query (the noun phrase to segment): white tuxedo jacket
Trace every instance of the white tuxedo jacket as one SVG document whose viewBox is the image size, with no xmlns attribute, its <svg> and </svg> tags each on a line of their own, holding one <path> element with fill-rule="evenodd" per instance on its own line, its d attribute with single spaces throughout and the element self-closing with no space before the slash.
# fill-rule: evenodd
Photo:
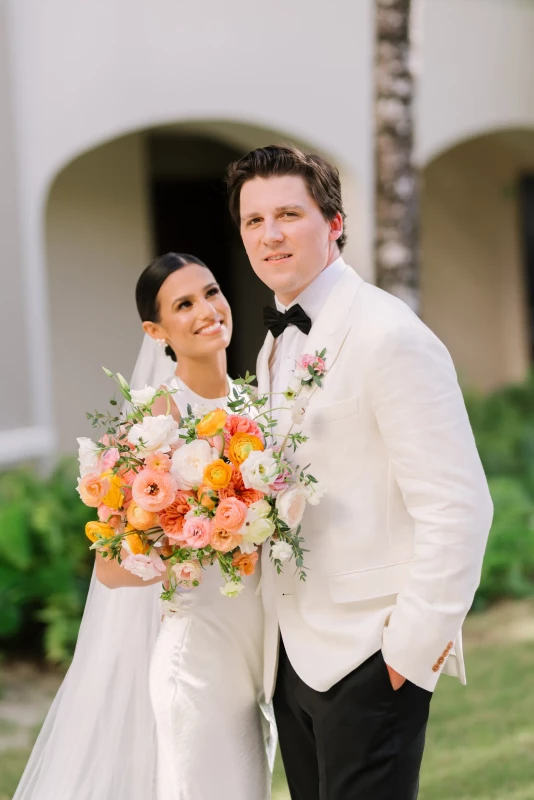
<svg viewBox="0 0 534 800">
<path fill-rule="evenodd" d="M 268 701 L 274 692 L 280 629 L 291 664 L 305 683 L 320 692 L 328 689 L 381 647 L 387 663 L 418 686 L 432 691 L 442 670 L 465 681 L 460 630 L 479 582 L 483 555 L 492 517 L 492 504 L 453 365 L 446 348 L 403 302 L 360 279 L 348 266 L 328 297 L 308 336 L 306 353 L 326 350 L 327 373 L 322 387 L 313 390 L 301 429 L 309 438 L 294 457 L 328 489 L 319 505 L 307 507 L 302 526 L 308 580 L 300 581 L 290 561 L 278 576 L 264 547 L 262 589 L 265 612 L 265 694 Z M 269 332 L 257 361 L 259 393 L 269 392 L 269 359 L 274 339 Z M 288 411 L 279 416 L 279 431 L 291 427 Z"/>
</svg>

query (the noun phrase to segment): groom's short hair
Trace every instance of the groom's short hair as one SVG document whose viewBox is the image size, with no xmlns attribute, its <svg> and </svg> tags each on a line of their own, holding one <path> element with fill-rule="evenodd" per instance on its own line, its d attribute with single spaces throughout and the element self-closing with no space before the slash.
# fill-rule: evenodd
<svg viewBox="0 0 534 800">
<path fill-rule="evenodd" d="M 255 149 L 229 166 L 227 176 L 230 211 L 236 225 L 240 228 L 240 196 L 243 185 L 256 177 L 267 178 L 288 175 L 302 176 L 310 194 L 317 204 L 325 219 L 331 221 L 337 213 L 341 214 L 344 223 L 346 217 L 343 207 L 339 170 L 323 157 L 317 154 L 308 154 L 291 145 L 271 145 L 266 147 Z M 346 235 L 344 230 L 337 242 L 340 252 L 346 244 Z"/>
</svg>

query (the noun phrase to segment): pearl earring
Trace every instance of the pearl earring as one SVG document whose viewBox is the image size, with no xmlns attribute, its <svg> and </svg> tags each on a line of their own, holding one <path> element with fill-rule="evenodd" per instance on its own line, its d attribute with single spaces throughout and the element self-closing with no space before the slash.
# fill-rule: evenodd
<svg viewBox="0 0 534 800">
<path fill-rule="evenodd" d="M 167 344 L 165 339 L 156 339 L 156 342 L 158 346 L 162 348 L 166 346 L 166 344 Z"/>
</svg>

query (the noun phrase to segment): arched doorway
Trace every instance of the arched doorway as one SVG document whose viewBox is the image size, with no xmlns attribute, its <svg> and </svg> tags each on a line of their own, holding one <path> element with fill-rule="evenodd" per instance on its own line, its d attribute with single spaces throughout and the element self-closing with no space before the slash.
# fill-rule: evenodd
<svg viewBox="0 0 534 800">
<path fill-rule="evenodd" d="M 522 380 L 530 365 L 528 294 L 523 214 L 525 210 L 520 191 L 521 177 L 534 173 L 534 131 L 501 131 L 482 135 L 457 145 L 438 156 L 425 167 L 423 174 L 421 245 L 422 314 L 425 321 L 450 348 L 463 386 L 489 390 L 505 383 Z"/>
<path fill-rule="evenodd" d="M 76 437 L 88 432 L 84 411 L 105 406 L 114 387 L 101 371 L 102 366 L 130 375 L 142 337 L 134 301 L 134 285 L 142 269 L 158 254 L 172 250 L 194 253 L 207 263 L 214 272 L 230 302 L 234 317 L 234 337 L 229 352 L 229 372 L 236 376 L 255 369 L 255 359 L 265 335 L 259 310 L 272 296 L 251 271 L 238 231 L 229 215 L 224 177 L 228 163 L 247 151 L 211 136 L 172 128 L 135 133 L 104 144 L 78 157 L 57 176 L 49 193 L 46 221 L 53 369 L 54 409 L 60 451 L 72 450 Z"/>
</svg>

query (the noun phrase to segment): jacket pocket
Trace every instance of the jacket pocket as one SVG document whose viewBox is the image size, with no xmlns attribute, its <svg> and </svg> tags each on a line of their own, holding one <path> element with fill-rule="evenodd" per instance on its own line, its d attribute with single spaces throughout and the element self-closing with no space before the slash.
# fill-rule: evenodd
<svg viewBox="0 0 534 800">
<path fill-rule="evenodd" d="M 334 603 L 344 603 L 368 600 L 386 596 L 398 594 L 407 583 L 412 563 L 411 559 L 399 562 L 358 570 L 332 574 L 327 577 L 330 594 Z"/>
<path fill-rule="evenodd" d="M 322 406 L 310 405 L 306 410 L 304 420 L 306 425 L 315 425 L 344 419 L 355 415 L 359 413 L 359 397 L 352 397 L 330 404 Z"/>
</svg>

